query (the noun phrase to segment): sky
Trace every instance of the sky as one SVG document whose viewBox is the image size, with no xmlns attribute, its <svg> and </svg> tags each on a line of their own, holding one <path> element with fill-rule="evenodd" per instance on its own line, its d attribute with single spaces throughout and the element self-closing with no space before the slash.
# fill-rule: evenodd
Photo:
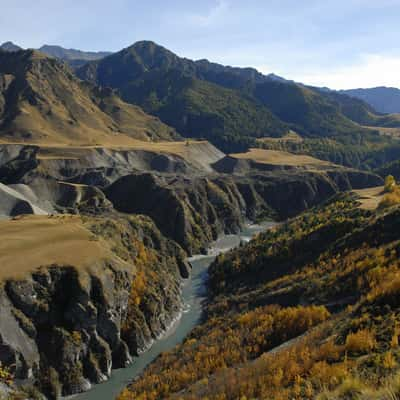
<svg viewBox="0 0 400 400">
<path fill-rule="evenodd" d="M 34 0 L 0 0 L 0 42 L 10 40 L 23 47 L 39 47 L 44 44 L 56 44 L 69 48 L 117 51 L 139 40 L 152 40 L 185 57 L 193 59 L 206 59 L 227 65 L 254 67 L 264 73 L 274 73 L 285 78 L 308 84 L 336 89 L 383 86 L 400 87 L 400 0 L 171 0 Z"/>
</svg>

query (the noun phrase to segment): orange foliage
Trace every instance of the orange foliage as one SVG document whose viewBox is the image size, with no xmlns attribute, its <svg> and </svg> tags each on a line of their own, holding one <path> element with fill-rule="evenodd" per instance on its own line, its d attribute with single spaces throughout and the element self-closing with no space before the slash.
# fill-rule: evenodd
<svg viewBox="0 0 400 400">
<path fill-rule="evenodd" d="M 353 353 L 367 353 L 372 350 L 376 347 L 376 342 L 375 335 L 367 329 L 363 329 L 353 333 L 349 333 L 346 338 L 345 348 L 348 352 Z"/>
</svg>

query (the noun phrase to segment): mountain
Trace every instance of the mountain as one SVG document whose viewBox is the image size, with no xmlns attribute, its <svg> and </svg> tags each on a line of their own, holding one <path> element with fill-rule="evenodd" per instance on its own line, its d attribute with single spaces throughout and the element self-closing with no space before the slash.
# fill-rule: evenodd
<svg viewBox="0 0 400 400">
<path fill-rule="evenodd" d="M 236 88 L 249 80 L 264 80 L 263 76 L 253 69 L 226 68 L 203 60 L 196 62 L 179 57 L 166 49 L 151 42 L 138 42 L 133 46 L 99 61 L 89 63 L 77 71 L 78 76 L 104 87 L 111 87 L 117 89 L 124 100 L 141 106 L 146 111 L 159 117 L 165 122 L 173 126 L 184 136 L 205 138 L 225 151 L 233 151 L 247 148 L 256 137 L 271 136 L 280 136 L 288 131 L 288 126 L 277 118 L 262 104 Z"/>
<path fill-rule="evenodd" d="M 73 49 L 67 49 L 60 46 L 54 45 L 44 45 L 38 49 L 38 50 L 50 56 L 66 61 L 70 65 L 75 68 L 84 65 L 88 61 L 98 60 L 103 58 L 111 54 L 111 52 L 104 52 L 106 51 L 96 52 L 84 51 Z"/>
<path fill-rule="evenodd" d="M 129 141 L 133 138 L 143 140 L 170 139 L 177 136 L 174 130 L 162 123 L 156 118 L 148 115 L 136 106 L 125 103 L 110 89 L 100 89 L 77 79 L 66 65 L 35 50 L 26 50 L 15 52 L 0 52 L 0 136 L 2 140 L 16 142 L 20 141 L 40 143 L 89 144 L 114 143 Z"/>
<path fill-rule="evenodd" d="M 42 45 L 38 50 L 43 53 L 56 58 L 62 60 L 66 62 L 73 68 L 77 68 L 83 66 L 86 62 L 101 59 L 113 53 L 107 52 L 103 51 L 97 52 L 83 51 L 75 49 L 67 49 L 60 46 L 54 45 Z M 21 46 L 16 45 L 11 41 L 3 43 L 0 47 L 0 49 L 6 51 L 15 51 L 22 50 Z"/>
<path fill-rule="evenodd" d="M 11 52 L 15 51 L 22 50 L 22 48 L 10 41 L 6 42 L 4 42 L 1 46 L 0 44 L 0 49 L 4 51 L 8 51 Z"/>
<path fill-rule="evenodd" d="M 375 87 L 377 88 L 363 89 L 355 89 L 340 91 L 352 97 L 360 99 L 366 102 L 370 105 L 377 111 L 383 113 L 400 113 L 400 89 L 391 87 Z"/>
<path fill-rule="evenodd" d="M 347 91 L 337 91 L 327 90 L 323 88 L 313 88 L 322 92 L 324 96 L 328 97 L 337 104 L 337 106 L 344 115 L 350 119 L 364 126 L 379 127 L 400 127 L 400 116 L 396 114 L 385 114 L 377 113 L 376 109 L 366 99 L 358 98 L 357 96 L 353 96 Z"/>
<path fill-rule="evenodd" d="M 279 144 L 288 130 L 296 126 L 303 136 L 290 132 L 290 137 L 302 145 L 318 135 L 317 125 L 327 125 L 325 135 L 340 136 L 330 128 L 336 124 L 342 136 L 354 126 L 363 129 L 340 113 L 335 103 L 311 89 L 263 75 L 254 70 L 224 67 L 207 61 L 193 62 L 155 48 L 124 53 L 126 66 L 119 55 L 115 64 L 107 65 L 116 55 L 106 56 L 104 74 L 112 85 L 97 86 L 77 78 L 66 63 L 35 50 L 0 52 L 0 236 L 0 397 L 41 398 L 58 399 L 84 391 L 110 378 L 112 369 L 123 368 L 148 348 L 180 318 L 185 303 L 182 279 L 198 273 L 203 286 L 205 267 L 191 269 L 186 257 L 204 252 L 222 234 L 237 234 L 250 220 L 257 221 L 270 216 L 279 220 L 295 216 L 345 190 L 382 185 L 384 180 L 377 175 L 286 152 L 261 149 L 227 156 L 205 141 L 170 140 L 179 137 L 175 130 L 135 105 L 126 103 L 117 96 L 117 90 L 133 103 L 142 104 L 184 132 L 196 136 L 207 135 L 222 147 L 247 146 L 263 135 L 278 136 L 269 140 Z M 297 221 L 279 225 L 280 232 L 271 238 L 259 237 L 259 247 L 240 246 L 244 260 L 238 264 L 230 252 L 211 269 L 209 307 L 194 341 L 187 341 L 174 366 L 168 353 L 157 359 L 171 364 L 148 383 L 148 370 L 133 383 L 151 388 L 148 395 L 127 397 L 161 399 L 173 391 L 185 399 L 190 394 L 180 391 L 198 380 L 201 386 L 221 370 L 231 373 L 230 367 L 249 366 L 249 360 L 329 319 L 328 307 L 319 297 L 320 279 L 331 290 L 342 290 L 347 264 L 340 267 L 337 274 L 329 274 L 316 253 L 368 223 L 370 215 L 365 213 L 355 222 L 339 197 L 335 210 L 313 211 Z M 312 251 L 314 263 L 300 280 L 269 281 L 264 270 L 252 272 L 261 265 L 273 274 L 286 272 L 286 267 L 302 270 L 302 262 Z M 290 301 L 299 290 L 305 300 L 288 309 L 269 308 L 264 296 Z M 272 377 L 298 372 L 282 363 Z M 248 280 L 255 276 L 259 291 L 253 293 Z M 352 275 L 350 291 L 364 283 Z M 223 309 L 225 303 L 215 299 L 221 293 L 233 308 Z M 339 263 L 347 255 L 342 246 L 335 258 Z M 87 71 L 95 72 L 104 63 L 95 61 Z M 239 389 L 230 398 L 244 398 Z M 197 390 L 191 398 L 205 398 Z M 131 73 L 130 87 L 123 79 Z M 364 236 L 354 243 L 369 243 Z M 325 303 L 336 305 L 329 296 Z M 373 280 L 381 272 L 373 270 Z M 217 319 L 207 319 L 212 312 Z M 191 349 L 199 343 L 199 351 Z"/>
<path fill-rule="evenodd" d="M 142 41 L 101 60 L 90 62 L 77 70 L 77 74 L 80 78 L 100 85 L 117 89 L 125 101 L 139 105 L 147 111 L 160 117 L 163 121 L 172 125 L 185 136 L 196 137 L 205 137 L 225 151 L 237 150 L 255 142 L 255 138 L 273 136 L 278 137 L 284 135 L 290 128 L 307 137 L 331 137 L 340 138 L 346 142 L 357 142 L 360 135 L 372 132 L 360 126 L 356 118 L 352 120 L 352 114 L 345 115 L 339 103 L 323 92 L 271 75 L 264 75 L 251 68 L 239 68 L 223 66 L 206 60 L 193 61 L 179 56 L 153 42 Z M 250 127 L 246 119 L 253 121 Z M 233 100 L 226 103 L 228 96 Z M 347 101 L 352 102 L 351 98 L 347 96 Z"/>
</svg>

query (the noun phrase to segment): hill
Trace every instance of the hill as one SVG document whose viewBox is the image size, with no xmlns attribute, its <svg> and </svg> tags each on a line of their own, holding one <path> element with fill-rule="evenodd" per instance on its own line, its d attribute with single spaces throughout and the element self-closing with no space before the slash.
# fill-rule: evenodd
<svg viewBox="0 0 400 400">
<path fill-rule="evenodd" d="M 153 113 L 185 135 L 193 137 L 204 136 L 227 152 L 243 149 L 253 144 L 255 138 L 273 136 L 278 137 L 287 133 L 290 128 L 307 137 L 333 137 L 346 143 L 359 141 L 360 135 L 374 133 L 371 129 L 360 126 L 359 119 L 350 113 L 344 113 L 340 104 L 324 93 L 274 76 L 266 76 L 251 68 L 227 67 L 204 60 L 194 61 L 179 57 L 170 51 L 152 42 L 141 41 L 99 61 L 90 62 L 77 70 L 78 77 L 104 86 L 117 89 L 124 100 L 142 106 L 146 111 Z M 365 105 L 371 114 L 368 125 L 373 125 L 374 113 Z M 254 121 L 250 126 L 246 120 L 246 114 Z M 223 101 L 229 96 L 233 100 L 227 104 Z M 352 98 L 346 97 L 347 102 L 352 103 Z M 234 143 L 233 149 L 229 143 Z M 223 137 L 223 141 L 216 140 Z"/>
<path fill-rule="evenodd" d="M 360 209 L 357 194 L 338 195 L 325 204 L 258 236 L 247 244 L 220 256 L 210 268 L 209 286 L 211 293 L 205 320 L 183 343 L 154 361 L 141 377 L 119 396 L 119 400 L 168 398 L 191 399 L 203 398 L 214 399 L 289 399 L 298 398 L 335 399 L 375 399 L 396 398 L 399 392 L 398 382 L 400 371 L 398 365 L 399 354 L 399 269 L 398 254 L 400 213 L 397 207 L 381 211 Z"/>
<path fill-rule="evenodd" d="M 226 81 L 235 81 L 236 76 L 242 77 L 240 68 L 229 70 L 228 76 L 206 61 L 195 62 L 181 58 L 169 51 L 151 42 L 139 42 L 132 46 L 97 62 L 90 63 L 77 70 L 78 76 L 104 87 L 111 87 L 117 89 L 124 100 L 142 106 L 147 112 L 157 115 L 165 122 L 172 125 L 182 134 L 189 137 L 205 138 L 225 151 L 234 151 L 246 148 L 256 137 L 269 136 L 280 136 L 288 131 L 287 125 L 274 116 L 265 106 L 241 92 L 231 88 L 234 85 L 219 85 L 215 83 L 221 74 Z M 247 75 L 257 74 L 254 70 L 247 70 L 242 74 Z"/>
<path fill-rule="evenodd" d="M 400 113 L 400 89 L 396 88 L 386 87 L 375 87 L 377 88 L 361 89 L 354 89 L 342 91 L 344 93 L 355 98 L 361 99 L 369 104 L 377 111 L 383 113 Z"/>
<path fill-rule="evenodd" d="M 177 136 L 174 130 L 161 122 L 156 118 L 148 115 L 138 107 L 125 103 L 110 90 L 103 90 L 76 79 L 67 66 L 37 51 L 27 50 L 15 52 L 0 52 L 0 140 L 7 142 L 48 143 L 97 145 L 108 143 L 126 143 L 133 139 L 148 140 L 169 140 Z"/>
</svg>

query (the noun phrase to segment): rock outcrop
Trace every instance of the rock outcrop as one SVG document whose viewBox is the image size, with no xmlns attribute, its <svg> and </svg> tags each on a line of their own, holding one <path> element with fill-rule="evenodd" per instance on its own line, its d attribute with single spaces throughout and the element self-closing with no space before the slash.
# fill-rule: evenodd
<svg viewBox="0 0 400 400">
<path fill-rule="evenodd" d="M 361 187 L 377 186 L 382 183 L 381 178 L 373 174 L 342 168 L 329 171 L 290 171 L 254 173 L 246 175 L 214 175 L 193 177 L 156 175 L 148 173 L 144 174 L 132 174 L 121 178 L 105 189 L 106 196 L 118 211 L 131 214 L 143 214 L 151 217 L 164 235 L 174 240 L 191 254 L 199 252 L 221 233 L 237 233 L 247 219 L 254 220 L 266 215 L 281 219 L 295 215 L 308 208 L 316 205 L 338 192 Z"/>
<path fill-rule="evenodd" d="M 188 276 L 189 269 L 184 260 L 184 253 L 177 245 L 163 237 L 151 221 L 144 217 L 131 217 L 123 220 L 115 216 L 111 218 L 85 218 L 85 228 L 92 232 L 93 240 L 103 240 L 110 237 L 111 258 L 93 262 L 86 268 L 74 265 L 56 265 L 46 266 L 45 259 L 42 267 L 24 277 L 3 280 L 0 290 L 0 363 L 10 366 L 16 378 L 27 384 L 33 384 L 50 399 L 87 390 L 91 385 L 108 379 L 112 368 L 122 368 L 132 361 L 132 356 L 142 351 L 170 325 L 181 309 L 180 282 L 182 276 Z"/>
</svg>

